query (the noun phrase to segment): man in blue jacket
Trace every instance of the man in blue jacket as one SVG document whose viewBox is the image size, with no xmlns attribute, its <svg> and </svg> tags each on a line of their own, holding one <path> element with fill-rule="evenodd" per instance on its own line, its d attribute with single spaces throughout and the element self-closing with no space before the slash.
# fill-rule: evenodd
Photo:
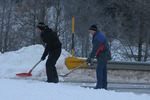
<svg viewBox="0 0 150 100">
<path fill-rule="evenodd" d="M 101 33 L 98 29 L 96 25 L 91 25 L 93 26 L 90 26 L 89 30 L 91 34 L 93 37 L 92 43 L 93 45 L 92 51 L 86 61 L 89 63 L 90 63 L 92 58 L 96 57 L 98 62 L 97 68 L 96 68 L 97 84 L 95 88 L 96 89 L 106 89 L 107 91 L 107 61 L 111 60 L 111 54 L 109 49 L 109 45 L 104 34 Z"/>
</svg>

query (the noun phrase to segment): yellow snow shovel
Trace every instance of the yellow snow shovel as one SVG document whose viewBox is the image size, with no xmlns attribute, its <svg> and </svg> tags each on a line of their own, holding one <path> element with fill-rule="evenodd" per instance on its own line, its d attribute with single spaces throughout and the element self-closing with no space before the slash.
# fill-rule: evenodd
<svg viewBox="0 0 150 100">
<path fill-rule="evenodd" d="M 66 65 L 68 69 L 74 69 L 84 63 L 85 63 L 86 59 L 81 59 L 74 57 L 67 57 L 66 60 L 65 65 Z M 84 64 L 82 68 L 84 68 L 88 65 L 86 64 L 88 63 Z"/>
<path fill-rule="evenodd" d="M 78 59 L 80 58 L 73 57 L 74 49 L 74 18 L 72 18 L 72 57 L 68 57 L 66 58 L 66 62 L 65 63 L 68 69 L 74 69 L 84 63 L 85 63 L 86 59 Z M 82 65 L 85 67 L 88 65 L 86 64 Z"/>
</svg>

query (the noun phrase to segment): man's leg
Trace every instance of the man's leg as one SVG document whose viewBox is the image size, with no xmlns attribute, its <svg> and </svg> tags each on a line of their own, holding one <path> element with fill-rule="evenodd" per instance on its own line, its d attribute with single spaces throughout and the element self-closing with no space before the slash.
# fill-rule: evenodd
<svg viewBox="0 0 150 100">
<path fill-rule="evenodd" d="M 52 61 L 52 57 L 53 56 L 49 55 L 47 60 L 46 63 L 46 70 L 47 78 L 47 82 L 53 82 L 53 71 L 51 70 L 53 70 L 51 62 Z"/>
<path fill-rule="evenodd" d="M 107 62 L 104 62 L 103 75 L 103 88 L 107 90 Z"/>
<path fill-rule="evenodd" d="M 97 82 L 96 89 L 101 89 L 103 86 L 103 72 L 104 64 L 102 63 L 98 63 L 96 71 L 97 78 Z"/>
<path fill-rule="evenodd" d="M 61 49 L 57 49 L 59 50 L 56 50 L 52 52 L 51 53 L 51 57 L 49 63 L 50 63 L 47 69 L 48 69 L 47 72 L 49 76 L 48 77 L 48 81 L 51 82 L 51 81 L 55 83 L 59 83 L 57 82 L 59 81 L 57 71 L 55 65 L 60 55 L 61 51 Z M 48 58 L 48 60 L 49 60 L 49 59 Z"/>
</svg>

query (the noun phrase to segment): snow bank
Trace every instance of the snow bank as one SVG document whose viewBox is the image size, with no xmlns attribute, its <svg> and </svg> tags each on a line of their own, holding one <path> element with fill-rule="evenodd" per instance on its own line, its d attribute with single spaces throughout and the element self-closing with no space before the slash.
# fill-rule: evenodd
<svg viewBox="0 0 150 100">
<path fill-rule="evenodd" d="M 0 77 L 4 77 L 11 78 L 17 76 L 14 74 L 21 73 L 28 73 L 32 68 L 40 59 L 43 53 L 44 49 L 45 48 L 41 45 L 33 45 L 35 46 L 24 47 L 21 49 L 16 51 L 8 52 L 5 53 L 0 55 Z M 68 71 L 67 66 L 66 68 L 64 61 L 65 63 L 65 58 L 69 56 L 70 56 L 70 54 L 64 50 L 63 49 L 60 57 L 57 62 L 56 66 L 60 71 L 61 69 L 60 74 L 64 74 Z M 45 67 L 46 60 L 44 61 L 42 61 L 32 72 L 33 76 L 31 77 L 41 77 L 46 76 Z"/>
</svg>

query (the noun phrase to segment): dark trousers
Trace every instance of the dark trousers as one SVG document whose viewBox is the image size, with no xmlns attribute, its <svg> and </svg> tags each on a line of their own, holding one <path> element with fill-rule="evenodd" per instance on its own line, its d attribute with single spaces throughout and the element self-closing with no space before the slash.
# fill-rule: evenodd
<svg viewBox="0 0 150 100">
<path fill-rule="evenodd" d="M 46 70 L 47 78 L 47 82 L 52 82 L 57 83 L 59 81 L 57 71 L 55 65 L 61 53 L 61 49 L 56 49 L 58 50 L 52 50 L 54 51 L 50 52 L 46 63 Z"/>
<path fill-rule="evenodd" d="M 96 89 L 102 89 L 100 88 L 107 89 L 107 62 L 100 62 L 102 63 L 98 63 L 96 71 L 97 78 L 97 82 Z"/>
</svg>

